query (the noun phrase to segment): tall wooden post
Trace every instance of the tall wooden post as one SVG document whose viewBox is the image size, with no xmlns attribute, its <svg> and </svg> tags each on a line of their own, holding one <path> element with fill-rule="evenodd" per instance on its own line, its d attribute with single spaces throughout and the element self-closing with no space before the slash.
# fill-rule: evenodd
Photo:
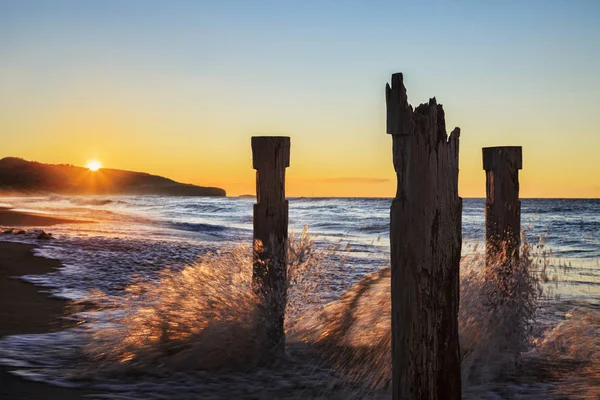
<svg viewBox="0 0 600 400">
<path fill-rule="evenodd" d="M 287 288 L 286 284 L 288 223 L 288 203 L 285 199 L 285 169 L 289 166 L 290 154 L 290 137 L 252 137 L 251 142 L 253 154 L 253 168 L 257 170 L 256 177 L 257 204 L 254 205 L 254 217 L 253 221 L 254 235 L 253 277 L 253 288 L 260 301 L 259 316 L 257 323 L 258 336 L 264 347 L 263 352 L 266 362 L 273 362 L 283 355 L 285 349 L 284 318 Z"/>
<path fill-rule="evenodd" d="M 394 399 L 461 399 L 461 377 L 458 329 L 459 287 L 459 267 L 461 251 L 461 222 L 462 200 L 458 195 L 458 158 L 460 129 L 456 128 L 447 138 L 444 111 L 434 98 L 414 110 L 408 102 L 402 73 L 392 74 L 392 86 L 386 85 L 387 119 L 387 132 L 393 136 L 393 160 L 398 182 L 397 193 L 392 203 L 390 232 L 391 250 L 392 341 L 393 363 L 392 378 Z"/>
<path fill-rule="evenodd" d="M 513 261 L 519 258 L 520 236 L 520 210 L 518 170 L 522 169 L 522 147 L 506 146 L 504 147 L 495 147 L 483 148 L 483 167 L 486 172 L 486 195 L 485 214 L 486 248 L 486 263 L 490 265 L 496 263 L 503 263 Z"/>
</svg>

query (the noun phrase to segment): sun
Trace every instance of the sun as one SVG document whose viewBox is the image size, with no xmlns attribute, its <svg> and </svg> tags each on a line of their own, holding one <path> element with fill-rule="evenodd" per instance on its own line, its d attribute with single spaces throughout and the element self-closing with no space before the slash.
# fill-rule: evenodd
<svg viewBox="0 0 600 400">
<path fill-rule="evenodd" d="M 89 170 L 93 171 L 97 171 L 98 170 L 102 167 L 101 163 L 97 160 L 94 159 L 87 162 L 86 166 Z"/>
</svg>

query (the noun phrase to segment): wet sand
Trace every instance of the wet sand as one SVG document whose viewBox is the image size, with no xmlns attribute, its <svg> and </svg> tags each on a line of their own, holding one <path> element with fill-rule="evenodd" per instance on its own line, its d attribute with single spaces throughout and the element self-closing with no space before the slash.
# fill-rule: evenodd
<svg viewBox="0 0 600 400">
<path fill-rule="evenodd" d="M 21 334 L 31 334 L 55 331 L 68 328 L 72 324 L 62 318 L 66 302 L 62 300 L 49 298 L 46 293 L 40 293 L 40 288 L 19 279 L 11 279 L 12 276 L 47 273 L 60 266 L 59 261 L 35 256 L 31 252 L 36 246 L 18 243 L 0 242 L 0 337 L 8 335 Z M 82 390 L 62 388 L 24 380 L 7 372 L 10 368 L 0 366 L 0 399 L 81 399 L 87 392 Z M 5 223 L 0 219 L 0 225 Z"/>
<path fill-rule="evenodd" d="M 0 207 L 0 226 L 34 226 L 39 227 L 46 226 L 50 226 L 63 223 L 85 223 L 89 221 L 74 220 L 51 216 L 49 215 L 39 214 L 28 212 L 16 211 L 12 209 L 4 207 Z"/>
</svg>

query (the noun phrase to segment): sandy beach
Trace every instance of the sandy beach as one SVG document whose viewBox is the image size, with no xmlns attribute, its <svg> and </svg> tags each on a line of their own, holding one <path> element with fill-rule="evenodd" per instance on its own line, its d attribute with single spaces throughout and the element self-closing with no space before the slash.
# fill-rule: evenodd
<svg viewBox="0 0 600 400">
<path fill-rule="evenodd" d="M 0 242 L 0 337 L 18 334 L 34 334 L 55 331 L 67 328 L 70 323 L 62 318 L 66 301 L 50 298 L 44 293 L 40 292 L 40 288 L 14 277 L 31 274 L 41 274 L 49 272 L 61 265 L 58 261 L 33 255 L 34 245 L 8 242 Z M 0 366 L 0 398 L 13 399 L 78 399 L 88 392 L 81 390 L 62 388 L 24 380 L 7 372 L 10 368 Z M 28 213 L 16 212 L 5 208 L 0 210 L 0 226 L 48 226 L 60 223 L 73 222 L 65 219 Z"/>
<path fill-rule="evenodd" d="M 0 226 L 6 226 L 10 227 L 17 226 L 23 227 L 28 226 L 44 227 L 64 223 L 85 223 L 89 221 L 74 220 L 56 217 L 55 216 L 45 215 L 28 212 L 17 211 L 6 207 L 0 207 Z"/>
</svg>

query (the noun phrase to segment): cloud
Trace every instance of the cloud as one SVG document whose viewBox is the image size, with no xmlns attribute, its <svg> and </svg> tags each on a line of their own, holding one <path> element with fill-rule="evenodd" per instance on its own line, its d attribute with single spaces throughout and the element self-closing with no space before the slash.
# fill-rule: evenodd
<svg viewBox="0 0 600 400">
<path fill-rule="evenodd" d="M 390 179 L 384 178 L 357 177 L 337 177 L 333 178 L 326 178 L 318 180 L 322 182 L 338 184 L 378 184 L 388 182 L 390 182 Z"/>
</svg>

